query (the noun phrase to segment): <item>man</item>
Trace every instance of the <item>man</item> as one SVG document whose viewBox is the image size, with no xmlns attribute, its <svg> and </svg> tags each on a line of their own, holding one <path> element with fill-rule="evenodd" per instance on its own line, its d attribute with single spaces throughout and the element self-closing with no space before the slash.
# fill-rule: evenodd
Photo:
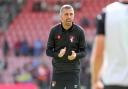
<svg viewBox="0 0 128 89">
<path fill-rule="evenodd" d="M 92 89 L 100 89 L 104 87 L 104 88 L 105 89 L 128 89 L 128 46 L 127 48 L 128 44 L 128 0 L 120 0 L 117 2 L 115 2 L 109 5 L 105 8 L 103 13 L 97 17 L 97 35 L 95 41 L 94 47 L 91 60 L 92 85 Z M 101 81 L 102 79 L 102 83 Z M 103 85 L 104 83 L 104 86 Z"/>
<path fill-rule="evenodd" d="M 83 30 L 81 27 L 73 23 L 74 17 L 74 10 L 72 6 L 70 5 L 63 5 L 60 10 L 60 17 L 61 23 L 56 25 L 57 26 L 52 27 L 49 37 L 47 45 L 47 49 L 46 52 L 48 56 L 53 57 L 52 64 L 53 62 L 53 73 L 51 85 L 51 89 L 79 89 L 79 81 L 80 63 L 80 59 L 84 57 L 85 57 L 85 38 Z"/>
</svg>

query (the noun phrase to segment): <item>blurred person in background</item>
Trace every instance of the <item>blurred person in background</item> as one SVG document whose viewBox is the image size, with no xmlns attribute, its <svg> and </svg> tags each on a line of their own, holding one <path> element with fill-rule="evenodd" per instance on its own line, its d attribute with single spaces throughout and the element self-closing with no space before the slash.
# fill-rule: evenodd
<svg viewBox="0 0 128 89">
<path fill-rule="evenodd" d="M 84 15 L 84 18 L 83 16 L 81 20 L 80 18 L 80 24 L 83 28 L 91 26 L 90 25 L 90 20 L 86 17 Z"/>
<path fill-rule="evenodd" d="M 49 74 L 50 72 L 48 66 L 46 64 L 42 64 L 40 65 L 39 65 L 36 71 L 36 76 L 35 74 L 37 85 L 38 83 L 39 89 L 48 89 L 49 81 L 49 76 L 50 78 Z"/>
<path fill-rule="evenodd" d="M 8 41 L 6 37 L 4 36 L 3 45 L 2 49 L 3 47 L 3 52 L 4 64 L 4 69 L 7 69 L 8 67 L 8 58 L 9 52 L 10 50 Z"/>
<path fill-rule="evenodd" d="M 6 31 L 8 27 L 9 23 L 9 17 L 8 8 L 7 4 L 5 0 L 0 0 L 0 27 L 4 30 L 2 31 Z"/>
<path fill-rule="evenodd" d="M 42 53 L 43 55 L 44 47 L 43 43 L 40 39 L 36 39 L 34 42 L 34 48 L 33 46 L 34 50 L 33 48 L 34 54 L 34 56 L 38 57 L 39 55 L 40 57 Z"/>
<path fill-rule="evenodd" d="M 0 58 L 0 83 L 4 83 L 4 80 L 2 74 L 5 69 L 6 63 L 5 65 L 5 60 L 2 58 Z"/>
<path fill-rule="evenodd" d="M 52 61 L 53 65 L 53 72 L 51 84 L 51 89 L 80 89 L 79 79 L 80 69 L 80 59 L 84 57 L 85 57 L 86 52 L 86 45 L 84 32 L 82 28 L 78 25 L 73 22 L 74 18 L 74 10 L 72 6 L 70 5 L 63 5 L 60 10 L 60 17 L 61 23 L 58 24 L 52 27 L 49 37 L 48 41 L 47 46 L 46 52 L 48 56 L 53 57 Z"/>
<path fill-rule="evenodd" d="M 29 54 L 29 46 L 28 41 L 24 38 L 21 40 L 20 53 L 22 56 L 28 56 Z"/>
<path fill-rule="evenodd" d="M 32 11 L 37 11 L 38 12 L 43 11 L 47 11 L 48 9 L 48 5 L 46 1 L 47 0 L 38 0 L 33 4 L 32 9 Z"/>
<path fill-rule="evenodd" d="M 14 44 L 14 52 L 15 56 L 20 56 L 20 52 L 21 44 L 19 37 Z"/>
<path fill-rule="evenodd" d="M 33 78 L 29 68 L 30 65 L 27 63 L 26 64 L 25 63 L 21 69 L 20 67 L 16 68 L 16 69 L 13 74 L 14 82 L 17 83 L 32 83 L 33 82 Z"/>
<path fill-rule="evenodd" d="M 97 16 L 97 35 L 95 39 L 95 42 L 92 55 L 91 62 L 92 83 L 92 89 L 128 89 L 128 46 L 127 48 L 128 44 L 128 0 L 117 0 L 119 1 L 110 4 L 105 8 L 101 14 Z"/>
<path fill-rule="evenodd" d="M 41 59 L 36 60 L 38 59 L 33 59 L 30 63 L 31 67 L 30 65 L 29 68 L 33 78 L 33 81 L 38 85 L 39 89 L 48 89 L 49 85 L 50 75 L 50 70 L 47 64 L 47 63 L 44 62 L 44 60 L 39 60 Z"/>
</svg>

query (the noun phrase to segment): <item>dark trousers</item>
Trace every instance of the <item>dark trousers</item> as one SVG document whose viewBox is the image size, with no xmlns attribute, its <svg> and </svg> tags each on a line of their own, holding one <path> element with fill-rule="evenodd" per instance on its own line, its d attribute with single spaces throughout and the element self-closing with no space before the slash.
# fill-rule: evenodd
<svg viewBox="0 0 128 89">
<path fill-rule="evenodd" d="M 79 73 L 77 72 L 72 72 L 68 73 L 70 72 L 66 73 L 65 72 L 63 73 L 53 73 L 51 84 L 51 88 L 49 89 L 80 89 L 80 84 L 79 79 L 80 81 L 79 77 Z"/>
<path fill-rule="evenodd" d="M 128 89 L 128 85 L 127 87 L 114 85 L 110 85 L 112 86 L 105 86 L 104 89 Z"/>
</svg>

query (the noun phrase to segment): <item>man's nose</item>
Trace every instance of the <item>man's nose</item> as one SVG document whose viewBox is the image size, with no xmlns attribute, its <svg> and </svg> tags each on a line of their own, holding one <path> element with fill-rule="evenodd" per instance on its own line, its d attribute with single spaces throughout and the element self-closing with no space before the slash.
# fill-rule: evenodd
<svg viewBox="0 0 128 89">
<path fill-rule="evenodd" d="M 68 18 L 71 18 L 71 15 L 69 13 Z"/>
</svg>

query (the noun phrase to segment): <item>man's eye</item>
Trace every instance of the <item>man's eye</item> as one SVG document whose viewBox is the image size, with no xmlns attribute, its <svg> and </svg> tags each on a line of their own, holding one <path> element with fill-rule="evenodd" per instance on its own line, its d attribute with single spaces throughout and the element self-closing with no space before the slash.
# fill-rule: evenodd
<svg viewBox="0 0 128 89">
<path fill-rule="evenodd" d="M 68 13 L 64 14 L 67 15 L 68 15 Z"/>
<path fill-rule="evenodd" d="M 73 15 L 73 13 L 69 14 L 72 15 Z"/>
</svg>

